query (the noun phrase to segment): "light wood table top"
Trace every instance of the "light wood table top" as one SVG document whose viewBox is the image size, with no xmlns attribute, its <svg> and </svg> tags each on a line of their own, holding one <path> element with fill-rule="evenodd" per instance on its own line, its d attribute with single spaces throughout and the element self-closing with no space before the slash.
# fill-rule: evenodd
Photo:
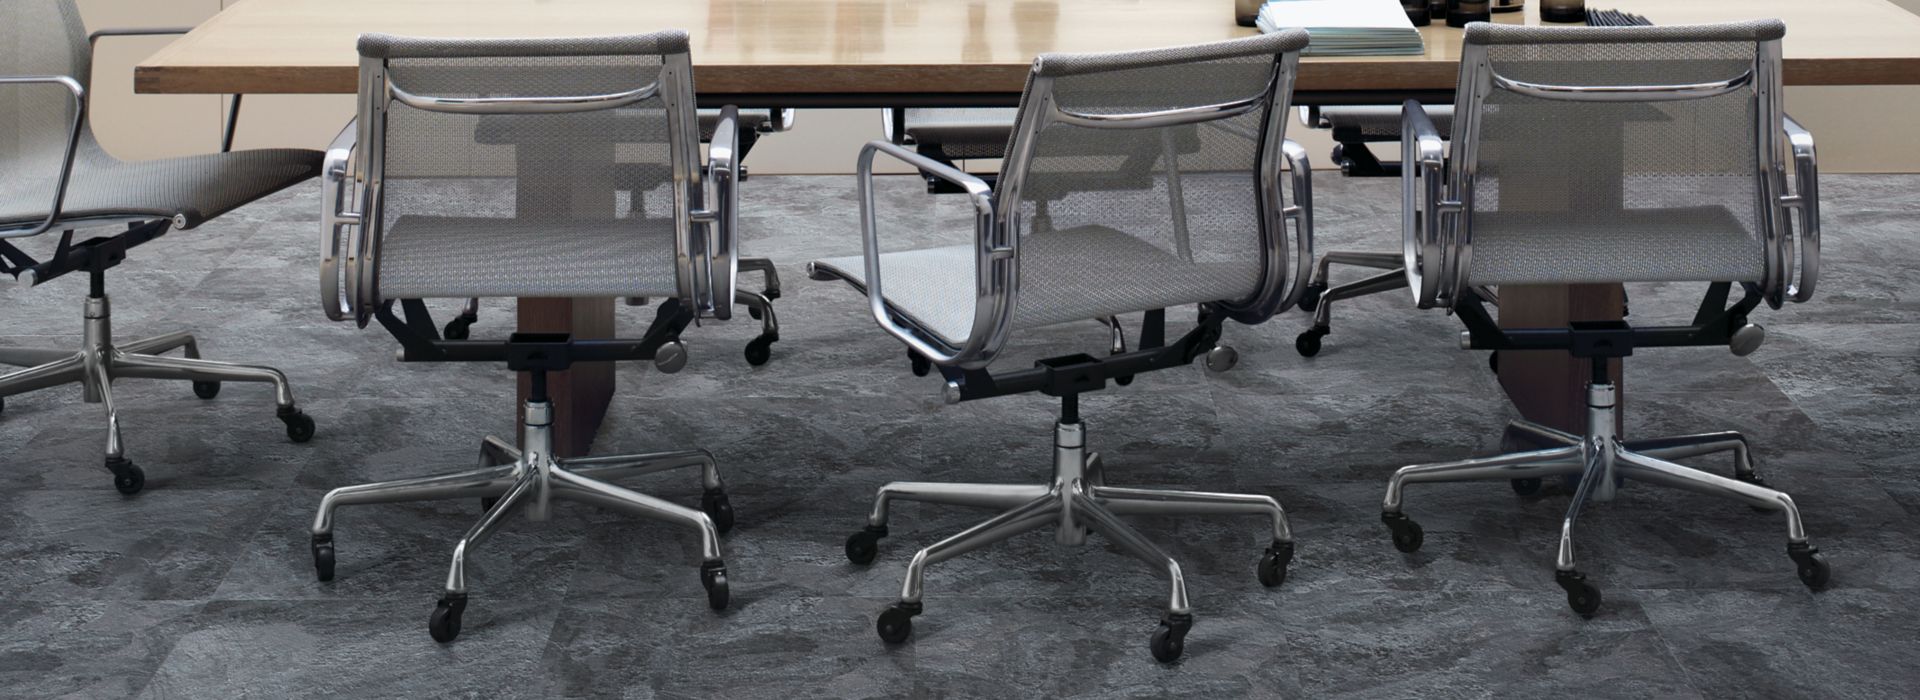
<svg viewBox="0 0 1920 700">
<path fill-rule="evenodd" d="M 243 0 L 136 66 L 136 89 L 143 93 L 352 93 L 356 85 L 355 37 L 364 32 L 467 37 L 603 35 L 680 28 L 691 33 L 698 90 L 717 94 L 1019 93 L 1032 58 L 1039 53 L 1124 50 L 1222 40 L 1255 32 L 1232 23 L 1232 0 L 448 0 Z M 1601 0 L 1600 5 L 1645 15 L 1661 25 L 1778 17 L 1787 23 L 1785 81 L 1790 84 L 1920 84 L 1920 18 L 1884 0 Z M 1301 91 L 1450 90 L 1456 79 L 1461 30 L 1436 25 L 1423 29 L 1429 51 L 1420 57 L 1306 58 L 1297 86 Z M 1494 15 L 1500 22 L 1537 22 L 1537 1 L 1523 14 Z"/>
</svg>

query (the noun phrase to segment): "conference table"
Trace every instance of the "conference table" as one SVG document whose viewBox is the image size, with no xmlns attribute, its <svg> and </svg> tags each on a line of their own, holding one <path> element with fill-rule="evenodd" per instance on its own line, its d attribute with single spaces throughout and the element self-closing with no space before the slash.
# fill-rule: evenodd
<svg viewBox="0 0 1920 700">
<path fill-rule="evenodd" d="M 354 93 L 357 86 L 356 36 L 365 32 L 457 37 L 606 35 L 678 28 L 690 32 L 697 96 L 703 106 L 838 108 L 1015 105 L 1036 54 L 1124 50 L 1225 40 L 1254 33 L 1233 23 L 1233 0 L 242 0 L 137 65 L 136 92 L 197 94 Z M 1594 6 L 1640 14 L 1661 25 L 1772 18 L 1786 21 L 1784 81 L 1789 85 L 1920 85 L 1920 18 L 1884 0 L 1602 0 Z M 1461 51 L 1461 30 L 1438 24 L 1424 28 L 1425 55 L 1385 57 L 1308 57 L 1300 64 L 1295 104 L 1394 104 L 1406 99 L 1450 103 Z M 1583 432 L 1585 368 L 1562 352 L 1503 352 L 1499 380 L 1522 414 L 1537 422 Z M 1501 325 L 1556 327 L 1573 320 L 1618 320 L 1625 304 L 1618 285 L 1539 286 L 1501 288 Z M 552 381 L 556 410 L 556 449 L 571 455 L 586 451 L 614 391 L 611 366 L 578 366 Z M 522 299 L 517 313 L 521 330 L 604 338 L 613 328 L 613 300 Z M 1537 0 L 1522 13 L 1494 14 L 1495 22 L 1538 23 Z M 1380 250 L 1396 249 L 1399 242 L 1382 240 Z"/>
</svg>

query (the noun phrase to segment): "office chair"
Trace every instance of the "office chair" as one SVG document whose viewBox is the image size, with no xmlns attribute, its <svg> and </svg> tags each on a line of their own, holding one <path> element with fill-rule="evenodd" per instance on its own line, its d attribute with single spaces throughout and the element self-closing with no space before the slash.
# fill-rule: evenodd
<svg viewBox="0 0 1920 700">
<path fill-rule="evenodd" d="M 913 147 L 916 153 L 948 167 L 957 169 L 956 159 L 1001 159 L 1009 148 L 1017 112 L 1014 108 L 955 107 L 951 108 L 894 108 L 883 113 L 883 127 L 891 143 Z M 1074 162 L 1065 160 L 1066 153 L 1056 153 L 1062 163 L 1073 162 L 1086 169 L 1082 177 L 1108 180 L 1100 186 L 1112 188 L 1150 188 L 1155 186 L 1154 170 L 1164 158 L 1193 152 L 1201 142 L 1192 134 L 1182 133 L 1161 141 L 1100 140 L 1077 143 Z M 1107 327 L 1111 354 L 1127 352 L 1126 332 L 1118 315 L 1091 319 Z M 966 193 L 966 189 L 924 168 L 920 172 L 930 194 Z M 1035 230 L 1050 230 L 1052 198 L 1036 197 L 1032 217 Z M 909 350 L 910 367 L 916 376 L 928 376 L 934 366 L 929 359 Z M 991 189 L 999 177 L 993 173 L 970 173 Z M 1254 147 L 1259 135 L 1253 132 L 1241 132 L 1248 148 Z M 1130 384 L 1131 376 L 1116 378 L 1116 384 Z M 1212 129 L 1230 128 L 1225 122 L 1213 122 Z"/>
<path fill-rule="evenodd" d="M 1817 275 L 1819 242 L 1817 171 L 1812 136 L 1781 111 L 1781 22 L 1769 20 L 1717 25 L 1610 28 L 1541 28 L 1475 23 L 1466 28 L 1449 169 L 1438 131 L 1414 102 L 1404 109 L 1405 276 L 1420 308 L 1450 308 L 1467 326 L 1461 343 L 1472 349 L 1565 351 L 1591 365 L 1584 435 L 1520 420 L 1510 424 L 1507 437 L 1545 446 L 1536 450 L 1398 469 L 1389 481 L 1382 516 L 1401 552 L 1415 552 L 1423 542 L 1422 528 L 1403 512 L 1403 489 L 1410 483 L 1505 479 L 1522 495 L 1536 492 L 1543 477 L 1566 477 L 1578 483 L 1560 532 L 1555 578 L 1575 612 L 1591 616 L 1601 604 L 1601 593 L 1575 566 L 1572 528 L 1587 502 L 1611 500 L 1624 480 L 1641 481 L 1732 499 L 1787 516 L 1788 552 L 1804 585 L 1819 591 L 1829 580 L 1829 565 L 1808 540 L 1795 502 L 1757 476 L 1746 437 L 1732 431 L 1630 440 L 1616 432 L 1616 396 L 1609 364 L 1645 348 L 1725 345 L 1738 357 L 1755 351 L 1765 334 L 1748 316 L 1762 302 L 1773 308 L 1811 299 Z M 1634 327 L 1624 322 L 1575 322 L 1564 328 L 1498 328 L 1474 290 L 1477 285 L 1652 282 L 1707 282 L 1707 291 L 1690 325 Z M 1733 453 L 1732 478 L 1668 461 L 1721 452 Z M 1729 306 L 1736 285 L 1743 294 Z"/>
<path fill-rule="evenodd" d="M 501 362 L 530 378 L 520 446 L 490 435 L 481 442 L 479 467 L 470 471 L 338 488 L 324 495 L 310 532 L 317 578 L 334 578 L 333 512 L 346 505 L 479 497 L 486 514 L 455 545 L 444 594 L 429 617 L 429 633 L 440 643 L 456 638 L 469 597 L 464 567 L 473 548 L 518 510 L 545 521 L 552 498 L 586 503 L 686 527 L 699 533 L 702 582 L 712 609 L 725 609 L 730 596 L 717 536 L 730 528 L 734 516 L 712 456 L 704 450 L 577 458 L 554 457 L 547 375 L 579 362 L 650 360 L 665 374 L 680 370 L 688 356 L 678 334 L 697 318 L 730 319 L 736 266 L 737 160 L 732 108 L 725 109 L 705 166 L 700 165 L 687 35 L 677 30 L 645 35 L 554 39 L 427 39 L 371 34 L 360 37 L 360 113 L 327 153 L 321 279 L 323 306 L 333 320 L 376 321 L 399 341 L 401 361 Z M 446 297 L 660 297 L 653 323 L 639 339 L 575 339 L 566 334 L 516 333 L 504 340 L 441 339 L 423 300 Z M 605 481 L 680 468 L 698 468 L 705 491 L 697 511 Z M 626 195 L 635 171 L 660 172 L 645 207 Z"/>
<path fill-rule="evenodd" d="M 293 442 L 306 442 L 314 435 L 315 423 L 297 407 L 285 375 L 274 368 L 201 360 L 195 336 L 183 331 L 117 344 L 113 339 L 105 273 L 125 260 L 128 251 L 176 229 L 189 229 L 317 174 L 322 154 L 307 150 L 254 150 L 125 163 L 105 151 L 94 138 L 87 115 L 93 41 L 102 37 L 173 33 L 184 30 L 105 30 L 88 36 L 73 0 L 53 2 L 7 2 L 0 11 L 0 147 L 0 270 L 27 286 L 37 286 L 73 272 L 86 272 L 90 281 L 83 314 L 83 344 L 78 351 L 0 347 L 0 363 L 26 368 L 0 376 L 0 398 L 65 384 L 80 384 L 85 402 L 103 404 L 108 417 L 104 463 L 120 493 L 132 495 L 144 488 L 145 473 L 126 453 L 111 385 L 120 378 L 186 380 L 200 399 L 214 399 L 224 381 L 273 383 L 278 416 Z M 62 234 L 51 252 L 37 256 L 12 242 L 57 230 Z M 122 231 L 76 241 L 77 228 L 123 226 Z M 161 356 L 180 348 L 185 357 Z"/>
<path fill-rule="evenodd" d="M 1330 334 L 1331 302 L 1405 288 L 1405 278 L 1400 254 L 1357 251 L 1330 251 L 1322 254 L 1298 304 L 1299 309 L 1313 314 L 1313 324 L 1296 338 L 1295 349 L 1304 357 L 1315 357 L 1321 350 L 1324 338 Z M 1368 144 L 1399 140 L 1400 136 L 1400 108 L 1391 106 L 1355 105 L 1301 108 L 1302 122 L 1312 127 L 1329 129 L 1336 143 L 1331 157 L 1345 175 L 1353 177 L 1373 177 L 1396 176 L 1400 171 L 1400 163 L 1382 163 L 1369 149 Z M 1337 264 L 1385 271 L 1335 287 L 1329 288 L 1330 267 Z M 1449 131 L 1453 115 L 1452 105 L 1424 107 L 1428 117 L 1442 131 Z M 1479 290 L 1483 299 L 1490 303 L 1498 303 L 1493 291 L 1484 287 Z M 1497 369 L 1497 356 L 1489 354 L 1489 363 Z"/>
<path fill-rule="evenodd" d="M 748 309 L 750 317 L 762 323 L 762 332 L 748 343 L 744 351 L 745 360 L 752 366 L 765 365 L 771 358 L 771 345 L 779 340 L 779 324 L 771 303 L 781 297 L 781 287 L 775 266 L 769 258 L 741 256 L 737 258 L 738 269 L 743 272 L 759 272 L 763 280 L 762 292 L 736 289 L 734 302 Z M 748 179 L 744 159 L 762 135 L 787 131 L 794 125 L 794 110 L 781 108 L 740 110 L 734 111 L 735 159 L 741 162 L 739 181 Z M 661 168 L 647 164 L 631 164 L 625 175 L 631 184 L 625 191 L 631 200 L 644 203 L 645 188 L 655 186 L 665 174 Z M 442 335 L 447 340 L 461 340 L 469 338 L 471 325 L 479 320 L 479 298 L 465 300 L 460 310 L 443 328 Z M 701 142 L 710 144 L 724 117 L 722 109 L 699 109 L 697 113 Z M 644 306 L 648 300 L 644 297 L 627 297 L 627 305 Z M 659 125 L 635 127 L 641 130 L 657 129 Z"/>
<path fill-rule="evenodd" d="M 900 600 L 880 614 L 876 630 L 888 644 L 906 641 L 921 607 L 925 567 L 1032 529 L 1051 526 L 1060 544 L 1083 545 L 1090 529 L 1147 563 L 1171 582 L 1166 614 L 1149 641 L 1154 657 L 1165 662 L 1180 657 L 1192 619 L 1180 566 L 1149 539 L 1116 517 L 1125 514 L 1249 514 L 1270 519 L 1272 541 L 1256 567 L 1262 584 L 1278 586 L 1294 550 L 1284 510 L 1269 496 L 1107 486 L 1097 454 L 1088 453 L 1077 399 L 1115 380 L 1204 360 L 1211 370 L 1228 370 L 1237 355 L 1219 342 L 1226 319 L 1256 324 L 1296 301 L 1311 254 L 1310 173 L 1302 148 L 1284 140 L 1286 106 L 1305 33 L 1297 30 L 1213 44 L 1110 54 L 1047 54 L 1034 62 L 999 187 L 888 141 L 866 145 L 857 164 L 865 255 L 814 261 L 810 277 L 842 280 L 868 295 L 871 313 L 884 330 L 939 367 L 949 404 L 1038 391 L 1061 401 L 1054 433 L 1054 478 L 1030 485 L 897 482 L 879 488 L 866 528 L 847 539 L 845 553 L 855 564 L 871 563 L 887 530 L 890 503 L 903 500 L 1001 509 L 1001 514 L 918 552 L 908 568 Z M 977 213 L 971 243 L 881 254 L 872 187 L 872 160 L 882 152 L 966 188 Z M 1099 357 L 1083 354 L 1042 359 L 1029 369 L 995 370 L 990 367 L 1017 330 L 1145 311 L 1138 349 Z M 1081 159 L 1101 141 L 1152 148 L 1164 156 L 1148 171 L 1151 187 L 1095 176 Z M 1166 342 L 1167 309 L 1199 304 L 1196 327 Z M 1282 204 L 1280 162 L 1290 164 L 1293 205 Z M 1052 201 L 1054 213 L 1043 226 L 1033 215 L 1039 201 Z M 1162 147 L 1180 139 L 1199 144 L 1189 153 Z"/>
</svg>

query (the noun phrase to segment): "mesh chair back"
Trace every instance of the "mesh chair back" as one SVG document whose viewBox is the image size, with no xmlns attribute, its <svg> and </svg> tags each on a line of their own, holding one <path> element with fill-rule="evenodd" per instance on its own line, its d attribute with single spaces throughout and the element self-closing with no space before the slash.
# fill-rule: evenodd
<svg viewBox="0 0 1920 700">
<path fill-rule="evenodd" d="M 0 197 L 44 207 L 52 198 L 74 114 L 72 93 L 57 84 L 35 84 L 0 84 Z M 73 0 L 0 0 L 0 76 L 67 76 L 85 86 L 89 83 L 90 61 L 85 27 Z M 83 131 L 82 141 L 91 140 Z"/>
<path fill-rule="evenodd" d="M 491 296 L 677 296 L 692 300 L 686 267 L 690 211 L 700 208 L 697 129 L 686 34 L 670 31 L 638 36 L 542 40 L 447 40 L 370 35 L 363 37 L 361 146 L 377 264 L 369 267 L 376 298 Z"/>
<path fill-rule="evenodd" d="M 1018 326 L 1202 302 L 1246 302 L 1259 297 L 1272 276 L 1285 276 L 1266 252 L 1280 247 L 1278 172 L 1294 64 L 1307 39 L 1303 32 L 1289 32 L 1205 45 L 1111 54 L 1050 54 L 1036 60 L 1023 101 L 997 194 L 1008 235 L 1018 239 Z"/>
<path fill-rule="evenodd" d="M 1777 20 L 1721 25 L 1615 28 L 1548 28 L 1477 24 L 1468 29 L 1453 135 L 1454 190 L 1466 206 L 1463 284 L 1671 281 L 1761 281 L 1768 266 L 1766 238 L 1772 212 L 1765 168 L 1778 131 L 1778 40 L 1785 30 Z"/>
</svg>

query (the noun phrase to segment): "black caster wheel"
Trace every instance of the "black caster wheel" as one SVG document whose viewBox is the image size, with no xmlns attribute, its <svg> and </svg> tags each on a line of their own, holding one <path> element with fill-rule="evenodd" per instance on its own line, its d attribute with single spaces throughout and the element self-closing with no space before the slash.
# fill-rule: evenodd
<svg viewBox="0 0 1920 700">
<path fill-rule="evenodd" d="M 700 508 L 711 520 L 717 533 L 724 534 L 731 530 L 735 522 L 734 511 L 724 490 L 716 489 L 704 492 Z"/>
<path fill-rule="evenodd" d="M 221 383 L 217 381 L 194 381 L 192 384 L 193 393 L 198 397 L 204 400 L 210 400 L 215 398 L 219 394 L 221 387 Z"/>
<path fill-rule="evenodd" d="M 1796 562 L 1798 578 L 1812 591 L 1822 591 L 1828 586 L 1830 579 L 1830 569 L 1827 561 L 1817 548 L 1807 543 L 1798 543 L 1788 545 L 1788 554 Z"/>
<path fill-rule="evenodd" d="M 1557 571 L 1556 582 L 1565 590 L 1569 607 L 1578 614 L 1584 617 L 1592 617 L 1601 605 L 1602 597 L 1599 589 L 1585 581 L 1584 575 L 1574 571 Z"/>
<path fill-rule="evenodd" d="M 868 565 L 876 558 L 878 541 L 887 535 L 887 528 L 883 526 L 869 526 L 864 529 L 848 537 L 845 544 L 845 553 L 849 561 L 858 565 Z"/>
<path fill-rule="evenodd" d="M 1316 326 L 1300 334 L 1296 339 L 1296 350 L 1302 357 L 1314 357 L 1320 352 L 1322 345 L 1322 338 L 1330 333 L 1330 329 Z"/>
<path fill-rule="evenodd" d="M 483 513 L 490 511 L 499 502 L 499 497 L 481 497 L 480 500 L 481 509 Z"/>
<path fill-rule="evenodd" d="M 293 443 L 304 443 L 310 441 L 316 432 L 316 427 L 313 419 L 296 408 L 288 408 L 280 410 L 278 417 L 285 423 L 287 436 Z"/>
<path fill-rule="evenodd" d="M 1276 542 L 1264 553 L 1257 566 L 1257 573 L 1260 583 L 1268 588 L 1277 587 L 1285 581 L 1287 574 L 1287 567 L 1294 555 L 1294 546 L 1292 542 Z"/>
<path fill-rule="evenodd" d="M 1382 513 L 1382 520 L 1391 530 L 1393 543 L 1396 549 L 1404 553 L 1411 553 L 1419 550 L 1423 544 L 1424 538 L 1423 530 L 1419 524 L 1401 513 Z"/>
<path fill-rule="evenodd" d="M 770 301 L 777 301 L 782 297 L 780 288 L 771 288 L 763 290 L 762 295 Z"/>
<path fill-rule="evenodd" d="M 1134 379 L 1134 375 L 1125 375 L 1114 378 L 1115 383 L 1120 386 L 1130 386 Z"/>
<path fill-rule="evenodd" d="M 113 475 L 115 488 L 124 495 L 132 495 L 141 491 L 144 486 L 144 471 L 132 461 L 124 458 L 116 458 L 108 457 L 105 462 L 106 467 Z"/>
<path fill-rule="evenodd" d="M 762 320 L 763 314 L 759 308 L 754 306 L 748 306 L 748 314 L 752 320 Z"/>
<path fill-rule="evenodd" d="M 912 372 L 916 376 L 923 377 L 928 375 L 931 371 L 932 365 L 930 360 L 910 351 L 908 353 L 911 363 Z"/>
<path fill-rule="evenodd" d="M 447 340 L 469 340 L 471 324 L 478 320 L 476 316 L 461 315 L 451 320 L 443 327 L 442 337 Z"/>
<path fill-rule="evenodd" d="M 1178 659 L 1184 652 L 1184 638 L 1192 624 L 1192 615 L 1168 613 L 1150 639 L 1150 650 L 1156 660 L 1163 663 L 1170 663 Z"/>
<path fill-rule="evenodd" d="M 1542 480 L 1539 478 L 1510 479 L 1510 486 L 1516 494 L 1523 496 L 1531 496 L 1536 494 L 1542 489 Z"/>
<path fill-rule="evenodd" d="M 921 604 L 900 602 L 889 606 L 879 617 L 876 623 L 876 630 L 880 638 L 889 645 L 904 643 L 911 635 L 912 631 L 911 618 L 923 612 Z"/>
<path fill-rule="evenodd" d="M 771 344 L 777 340 L 777 336 L 771 335 L 760 335 L 748 343 L 744 351 L 745 358 L 749 365 L 758 367 L 764 365 L 771 359 Z"/>
<path fill-rule="evenodd" d="M 461 616 L 466 606 L 467 598 L 466 594 L 445 594 L 437 603 L 429 619 L 429 631 L 434 641 L 445 644 L 452 641 L 459 635 L 461 628 Z"/>
<path fill-rule="evenodd" d="M 701 582 L 706 591 L 710 608 L 715 611 L 726 610 L 730 601 L 730 596 L 725 567 L 722 563 L 716 561 L 703 564 L 701 572 Z"/>
<path fill-rule="evenodd" d="M 1304 289 L 1300 298 L 1297 303 L 1297 307 L 1303 311 L 1311 313 L 1316 311 L 1322 295 L 1328 287 L 1324 284 L 1309 283 Z"/>
<path fill-rule="evenodd" d="M 1488 366 L 1490 371 L 1497 374 L 1499 370 L 1499 351 L 1492 351 L 1488 357 Z"/>
<path fill-rule="evenodd" d="M 333 580 L 335 573 L 335 558 L 332 537 L 328 535 L 313 535 L 311 546 L 316 576 L 319 581 L 326 582 Z"/>
</svg>

